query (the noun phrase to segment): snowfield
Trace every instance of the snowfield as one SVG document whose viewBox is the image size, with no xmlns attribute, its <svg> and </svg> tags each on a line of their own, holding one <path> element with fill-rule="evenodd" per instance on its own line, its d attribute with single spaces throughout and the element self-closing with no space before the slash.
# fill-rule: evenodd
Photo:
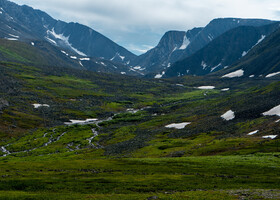
<svg viewBox="0 0 280 200">
<path fill-rule="evenodd" d="M 201 87 L 197 87 L 197 89 L 207 90 L 211 89 L 215 89 L 215 86 L 199 86 Z"/>
<path fill-rule="evenodd" d="M 259 132 L 259 130 L 257 130 L 252 132 L 251 132 L 246 135 L 253 135 Z"/>
<path fill-rule="evenodd" d="M 264 116 L 271 116 L 275 115 L 280 116 L 280 105 L 277 106 L 266 112 L 262 113 Z"/>
<path fill-rule="evenodd" d="M 227 74 L 221 77 L 224 78 L 229 78 L 242 77 L 244 75 L 244 71 L 245 70 L 242 69 L 238 70 L 234 72 Z"/>
<path fill-rule="evenodd" d="M 279 135 L 266 135 L 268 136 L 264 136 L 261 138 L 268 139 L 274 139 Z"/>
<path fill-rule="evenodd" d="M 277 75 L 280 74 L 280 72 L 276 72 L 274 73 L 269 74 L 264 78 L 269 78 Z"/>
<path fill-rule="evenodd" d="M 36 108 L 43 107 L 51 107 L 47 104 L 31 104 L 35 107 L 34 108 L 38 109 Z"/>
<path fill-rule="evenodd" d="M 235 115 L 233 111 L 231 110 L 228 111 L 220 117 L 227 121 L 232 120 L 235 118 Z"/>
<path fill-rule="evenodd" d="M 84 120 L 68 120 L 71 122 L 66 122 L 63 124 L 67 125 L 82 124 L 93 123 L 97 121 L 99 119 L 88 119 Z"/>
<path fill-rule="evenodd" d="M 164 126 L 167 128 L 184 129 L 187 125 L 192 124 L 189 122 L 185 122 L 183 123 L 175 123 Z"/>
</svg>

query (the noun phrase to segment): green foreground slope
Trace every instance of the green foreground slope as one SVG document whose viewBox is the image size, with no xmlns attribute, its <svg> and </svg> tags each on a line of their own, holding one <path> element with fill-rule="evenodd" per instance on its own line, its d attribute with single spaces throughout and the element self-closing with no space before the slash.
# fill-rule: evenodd
<svg viewBox="0 0 280 200">
<path fill-rule="evenodd" d="M 0 199 L 146 199 L 150 197 L 164 199 L 236 199 L 246 195 L 250 199 L 279 199 L 279 116 L 265 116 L 261 114 L 280 104 L 280 82 L 277 76 L 269 78 L 240 78 L 226 79 L 219 77 L 183 77 L 179 79 L 159 80 L 145 80 L 127 76 L 104 74 L 68 68 L 43 66 L 28 62 L 21 58 L 20 64 L 17 59 L 0 63 L 0 166 Z M 94 118 L 99 119 L 86 124 L 64 125 L 71 120 L 85 120 Z M 166 128 L 167 125 L 186 122 L 191 123 L 182 129 Z M 228 121 L 220 117 L 229 110 L 234 111 L 234 118 Z M 200 90 L 198 86 L 215 86 L 215 89 Z M 11 50 L 10 56 L 18 58 L 17 53 Z M 42 104 L 49 105 L 36 108 L 32 104 Z M 273 139 L 262 137 L 269 135 L 278 135 Z M 257 130 L 259 131 L 251 136 L 247 134 Z"/>
</svg>

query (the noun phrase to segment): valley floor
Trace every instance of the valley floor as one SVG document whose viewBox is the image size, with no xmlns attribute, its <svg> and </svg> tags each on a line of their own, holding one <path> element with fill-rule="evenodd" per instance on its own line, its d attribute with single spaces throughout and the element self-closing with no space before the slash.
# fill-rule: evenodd
<svg viewBox="0 0 280 200">
<path fill-rule="evenodd" d="M 91 151 L 81 153 L 49 155 L 50 156 L 36 156 L 24 158 L 2 157 L 0 161 L 0 199 L 111 199 L 210 199 L 280 199 L 280 153 L 261 154 L 238 156 L 213 156 L 170 158 L 94 158 Z"/>
</svg>

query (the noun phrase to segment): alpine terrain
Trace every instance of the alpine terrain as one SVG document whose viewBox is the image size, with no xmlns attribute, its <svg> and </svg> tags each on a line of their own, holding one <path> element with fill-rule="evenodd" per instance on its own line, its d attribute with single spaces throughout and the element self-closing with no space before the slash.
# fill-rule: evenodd
<svg viewBox="0 0 280 200">
<path fill-rule="evenodd" d="M 27 6 L 21 6 L 5 0 L 0 0 L 0 182 L 0 199 L 102 199 L 106 200 L 181 199 L 233 200 L 238 199 L 280 199 L 280 55 L 280 22 L 262 19 L 219 18 L 212 21 L 205 27 L 192 29 L 188 31 L 167 31 L 155 48 L 140 56 L 135 55 L 89 27 L 76 23 L 68 23 L 54 19 L 45 13 Z"/>
</svg>

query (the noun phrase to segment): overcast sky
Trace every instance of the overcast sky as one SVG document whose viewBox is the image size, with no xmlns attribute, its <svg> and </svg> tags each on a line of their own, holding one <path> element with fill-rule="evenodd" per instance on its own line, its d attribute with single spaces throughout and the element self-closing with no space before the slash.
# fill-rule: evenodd
<svg viewBox="0 0 280 200">
<path fill-rule="evenodd" d="M 193 28 L 207 25 L 212 19 L 222 17 L 259 18 L 264 18 L 269 19 L 280 20 L 280 0 L 11 0 L 21 5 L 25 4 L 44 11 L 51 15 L 53 18 L 62 20 L 68 22 L 78 22 L 86 25 L 103 34 L 129 50 L 137 54 L 141 54 L 158 43 L 162 35 L 169 30 L 187 30 Z"/>
</svg>

